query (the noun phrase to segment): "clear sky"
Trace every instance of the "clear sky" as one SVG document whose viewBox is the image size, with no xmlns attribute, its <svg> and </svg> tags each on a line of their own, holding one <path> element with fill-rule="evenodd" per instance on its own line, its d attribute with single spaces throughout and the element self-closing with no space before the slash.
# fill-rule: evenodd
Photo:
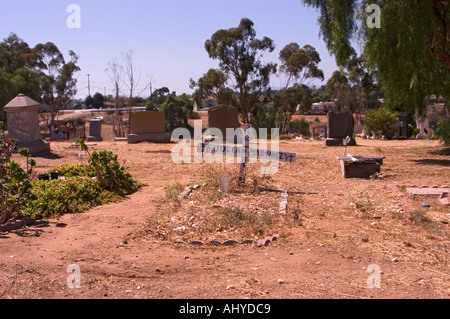
<svg viewBox="0 0 450 319">
<path fill-rule="evenodd" d="M 134 50 L 134 62 L 141 75 L 140 84 L 141 89 L 153 78 L 153 89 L 165 86 L 179 94 L 193 92 L 189 87 L 189 78 L 196 80 L 210 68 L 218 66 L 218 62 L 209 58 L 204 48 L 204 43 L 216 30 L 236 27 L 242 18 L 248 18 L 254 22 L 258 39 L 267 36 L 273 39 L 276 45 L 275 52 L 264 55 L 264 60 L 279 63 L 278 56 L 281 49 L 290 42 L 297 42 L 300 46 L 311 44 L 320 54 L 322 61 L 319 66 L 325 72 L 325 82 L 315 81 L 316 85 L 325 84 L 333 71 L 337 69 L 334 58 L 330 56 L 319 34 L 319 28 L 317 24 L 317 13 L 314 9 L 303 6 L 301 0 L 285 0 L 281 1 L 269 0 L 170 0 L 163 1 L 145 0 L 69 0 L 0 0 L 0 40 L 6 38 L 11 32 L 15 33 L 32 47 L 39 43 L 54 42 L 68 59 L 68 51 L 72 50 L 80 56 L 79 64 L 82 70 L 77 73 L 78 83 L 78 98 L 85 98 L 88 92 L 87 85 L 87 74 L 91 74 L 91 94 L 96 92 L 112 94 L 112 85 L 105 72 L 108 62 L 115 58 L 121 59 L 122 53 L 130 50 Z M 71 13 L 66 11 L 70 4 L 77 4 L 81 10 L 81 28 L 69 28 L 66 23 Z M 280 80 L 274 76 L 270 86 L 280 87 Z M 142 96 L 147 97 L 150 93 L 146 91 Z"/>
</svg>

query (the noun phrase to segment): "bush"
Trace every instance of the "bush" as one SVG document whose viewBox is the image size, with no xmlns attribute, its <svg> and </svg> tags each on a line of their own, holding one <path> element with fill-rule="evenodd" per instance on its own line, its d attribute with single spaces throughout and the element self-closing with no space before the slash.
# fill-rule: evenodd
<svg viewBox="0 0 450 319">
<path fill-rule="evenodd" d="M 37 219 L 52 217 L 58 217 L 64 214 L 71 213 L 78 213 L 82 212 L 88 208 L 93 207 L 112 202 L 120 201 L 121 197 L 113 192 L 108 191 L 103 189 L 99 181 L 86 177 L 74 177 L 70 179 L 63 179 L 48 181 L 33 181 L 31 195 L 29 201 L 23 205 L 23 210 L 30 218 Z"/>
<path fill-rule="evenodd" d="M 380 109 L 374 110 L 369 111 L 366 116 L 365 123 L 366 128 L 369 134 L 371 134 L 374 132 L 379 132 L 383 135 L 388 139 L 392 139 L 394 136 L 397 130 L 394 126 L 398 121 L 398 113 L 391 111 L 386 107 L 381 107 Z"/>
<path fill-rule="evenodd" d="M 442 140 L 445 146 L 450 146 L 450 119 L 446 119 L 448 120 L 443 120 L 439 121 L 438 125 L 435 131 L 435 136 Z"/>
<path fill-rule="evenodd" d="M 21 207 L 29 199 L 31 188 L 31 183 L 29 177 L 32 173 L 32 169 L 35 165 L 35 161 L 30 158 L 30 154 L 28 149 L 23 149 L 19 150 L 20 155 L 27 158 L 27 167 L 26 171 L 19 166 L 21 165 L 11 160 L 12 152 L 17 148 L 14 139 L 6 139 L 2 121 L 0 123 L 0 225 L 12 218 L 20 218 L 22 212 Z"/>
<path fill-rule="evenodd" d="M 310 123 L 303 118 L 303 117 L 299 120 L 300 119 L 296 119 L 291 122 L 290 121 L 289 129 L 296 132 L 297 133 L 308 136 L 311 135 L 310 130 Z"/>
</svg>

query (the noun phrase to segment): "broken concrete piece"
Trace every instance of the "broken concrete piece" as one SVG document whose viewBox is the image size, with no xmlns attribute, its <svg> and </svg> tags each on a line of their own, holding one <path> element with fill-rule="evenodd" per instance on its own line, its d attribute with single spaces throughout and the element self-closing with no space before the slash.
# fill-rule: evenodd
<svg viewBox="0 0 450 319">
<path fill-rule="evenodd" d="M 415 195 L 434 196 L 439 196 L 443 193 L 448 193 L 450 192 L 450 188 L 407 188 L 407 192 L 412 194 Z"/>
<path fill-rule="evenodd" d="M 450 205 L 450 197 L 448 192 L 444 192 L 440 195 L 439 200 L 439 202 L 443 205 Z"/>
</svg>

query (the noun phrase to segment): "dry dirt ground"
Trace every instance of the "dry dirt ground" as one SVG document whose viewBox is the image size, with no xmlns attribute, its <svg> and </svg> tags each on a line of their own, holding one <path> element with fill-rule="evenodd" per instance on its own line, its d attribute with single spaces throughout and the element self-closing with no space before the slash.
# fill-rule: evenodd
<svg viewBox="0 0 450 319">
<path fill-rule="evenodd" d="M 300 299 L 321 298 L 344 299 L 397 298 L 444 299 L 450 297 L 449 242 L 450 207 L 439 205 L 437 197 L 414 197 L 406 192 L 406 186 L 442 186 L 450 184 L 450 158 L 437 141 L 378 141 L 357 139 L 358 146 L 348 148 L 347 153 L 354 155 L 385 155 L 381 179 L 344 179 L 336 157 L 344 155 L 345 147 L 325 147 L 322 141 L 281 140 L 279 149 L 297 153 L 297 162 L 281 163 L 279 171 L 268 179 L 271 189 L 289 192 L 287 215 L 277 216 L 282 196 L 277 192 L 237 192 L 223 195 L 219 198 L 202 198 L 201 187 L 185 199 L 170 202 L 162 200 L 167 194 L 165 188 L 176 180 L 183 185 L 200 184 L 207 171 L 221 168 L 202 164 L 173 164 L 170 152 L 177 143 L 165 144 L 143 143 L 134 145 L 108 140 L 92 146 L 91 150 L 110 150 L 119 155 L 119 161 L 126 166 L 134 177 L 148 185 L 123 201 L 91 209 L 83 213 L 39 221 L 29 227 L 0 232 L 0 297 L 4 299 L 113 299 L 117 298 L 134 299 L 245 299 Z M 215 233 L 200 229 L 202 220 L 228 205 L 259 214 L 269 213 L 272 219 L 252 233 L 232 228 L 217 228 Z M 40 173 L 61 164 L 87 162 L 86 158 L 78 158 L 78 149 L 65 142 L 51 142 L 51 154 L 35 158 Z M 277 240 L 262 248 L 254 244 L 230 246 L 193 245 L 175 244 L 175 240 L 258 239 L 275 234 L 281 235 Z M 77 265 L 80 270 L 81 288 L 68 288 L 69 265 Z M 173 219 L 166 215 L 167 225 L 156 217 L 162 212 L 173 213 Z M 154 235 L 156 223 L 171 234 Z M 184 226 L 188 229 L 178 235 L 173 230 L 175 226 Z M 193 218 L 183 220 L 180 213 L 185 211 Z"/>
</svg>

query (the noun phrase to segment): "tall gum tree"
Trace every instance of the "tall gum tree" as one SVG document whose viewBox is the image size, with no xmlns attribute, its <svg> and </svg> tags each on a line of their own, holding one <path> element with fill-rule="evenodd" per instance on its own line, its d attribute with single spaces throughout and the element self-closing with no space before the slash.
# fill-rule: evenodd
<svg viewBox="0 0 450 319">
<path fill-rule="evenodd" d="M 265 52 L 273 52 L 275 45 L 272 39 L 265 37 L 258 39 L 254 28 L 254 24 L 249 18 L 243 18 L 240 22 L 239 26 L 228 29 L 222 29 L 215 32 L 210 39 L 205 42 L 205 48 L 210 58 L 219 61 L 219 67 L 217 71 L 221 72 L 224 76 L 216 76 L 217 83 L 221 85 L 219 92 L 223 93 L 223 98 L 231 103 L 238 108 L 243 121 L 247 124 L 250 120 L 250 115 L 255 107 L 257 107 L 259 94 L 268 88 L 270 80 L 270 76 L 276 72 L 276 64 L 271 63 L 263 64 L 262 59 Z"/>
</svg>

